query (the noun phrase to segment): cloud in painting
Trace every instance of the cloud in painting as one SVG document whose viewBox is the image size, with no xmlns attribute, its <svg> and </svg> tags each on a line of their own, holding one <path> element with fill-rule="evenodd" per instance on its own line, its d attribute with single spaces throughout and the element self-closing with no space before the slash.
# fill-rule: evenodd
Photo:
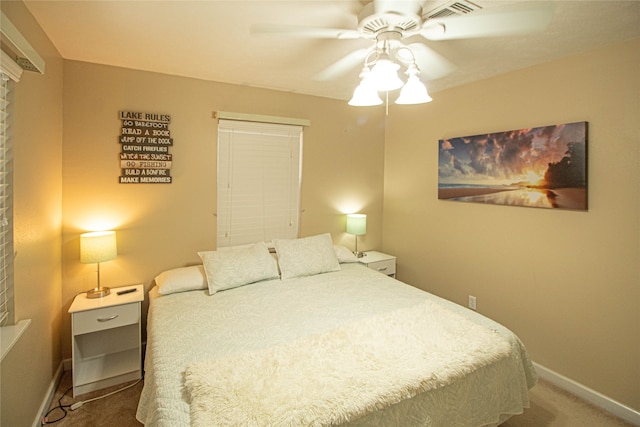
<svg viewBox="0 0 640 427">
<path fill-rule="evenodd" d="M 529 182 L 536 177 L 542 179 L 551 163 L 558 163 L 566 154 L 570 143 L 584 143 L 586 139 L 586 129 L 585 122 L 566 124 L 510 131 L 441 140 L 439 144 L 439 183 L 444 184 L 506 185 L 521 182 Z"/>
</svg>

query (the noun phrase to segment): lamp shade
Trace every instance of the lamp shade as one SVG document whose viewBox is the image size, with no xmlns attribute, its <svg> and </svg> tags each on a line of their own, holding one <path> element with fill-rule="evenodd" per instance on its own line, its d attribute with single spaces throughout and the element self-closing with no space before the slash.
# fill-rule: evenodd
<svg viewBox="0 0 640 427">
<path fill-rule="evenodd" d="M 354 106 L 373 106 L 382 104 L 383 102 L 379 97 L 376 89 L 373 85 L 363 81 L 355 90 L 352 99 L 348 103 L 349 105 Z"/>
<path fill-rule="evenodd" d="M 82 234 L 80 237 L 80 261 L 83 263 L 99 263 L 115 259 L 117 255 L 116 235 L 115 231 L 101 231 L 99 232 L 93 232 Z"/>
<path fill-rule="evenodd" d="M 346 232 L 350 234 L 357 235 L 366 235 L 366 215 L 362 214 L 348 214 L 346 222 Z"/>
<path fill-rule="evenodd" d="M 407 82 L 402 89 L 400 95 L 396 101 L 396 104 L 418 104 L 430 102 L 432 99 L 428 94 L 426 87 L 415 74 L 410 74 Z"/>
<path fill-rule="evenodd" d="M 370 72 L 369 68 L 365 66 L 360 74 L 361 82 L 354 91 L 353 97 L 348 103 L 349 105 L 356 106 L 373 106 L 382 104 L 383 101 L 378 96 L 377 90 L 369 76 L 370 76 Z"/>
<path fill-rule="evenodd" d="M 403 86 L 403 81 L 399 78 L 397 73 L 400 67 L 401 66 L 387 59 L 379 59 L 372 69 L 370 77 L 378 91 L 389 91 L 397 89 Z"/>
</svg>

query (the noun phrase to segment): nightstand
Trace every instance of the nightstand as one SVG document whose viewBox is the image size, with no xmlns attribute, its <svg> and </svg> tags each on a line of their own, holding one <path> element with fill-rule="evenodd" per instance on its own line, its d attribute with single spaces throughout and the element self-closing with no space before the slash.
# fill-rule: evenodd
<svg viewBox="0 0 640 427">
<path fill-rule="evenodd" d="M 364 253 L 363 257 L 358 259 L 358 261 L 366 266 L 371 269 L 378 271 L 387 275 L 395 278 L 396 270 L 396 257 L 394 256 L 375 251 L 368 251 Z"/>
<path fill-rule="evenodd" d="M 72 345 L 73 395 L 75 396 L 132 380 L 140 379 L 142 375 L 141 334 L 141 303 L 144 299 L 143 284 L 115 288 L 111 288 L 111 293 L 104 298 L 88 299 L 85 293 L 77 295 L 69 308 L 72 318 Z M 117 292 L 135 288 L 134 292 L 118 295 Z"/>
</svg>

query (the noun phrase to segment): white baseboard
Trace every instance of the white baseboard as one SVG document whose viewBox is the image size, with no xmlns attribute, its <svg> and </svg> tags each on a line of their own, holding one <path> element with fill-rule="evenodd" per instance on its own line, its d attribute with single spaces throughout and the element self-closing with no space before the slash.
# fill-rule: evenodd
<svg viewBox="0 0 640 427">
<path fill-rule="evenodd" d="M 64 371 L 71 371 L 72 369 L 72 359 L 70 358 L 66 359 L 65 359 L 61 362 L 63 363 Z"/>
<path fill-rule="evenodd" d="M 48 388 L 43 401 L 38 411 L 37 416 L 33 423 L 33 427 L 39 427 L 43 424 L 41 422 L 43 418 L 48 410 L 50 406 L 54 396 L 63 374 L 63 362 L 61 362 L 58 367 L 52 379 Z"/>
<path fill-rule="evenodd" d="M 640 426 L 640 412 L 633 409 L 602 394 L 579 383 L 558 373 L 539 364 L 534 362 L 535 367 L 539 377 L 559 387 L 624 420 L 631 423 L 636 426 Z"/>
</svg>

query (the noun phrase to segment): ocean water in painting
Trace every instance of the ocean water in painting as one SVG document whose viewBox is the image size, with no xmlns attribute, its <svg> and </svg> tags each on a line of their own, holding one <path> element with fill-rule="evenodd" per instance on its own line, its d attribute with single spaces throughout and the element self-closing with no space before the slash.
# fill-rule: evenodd
<svg viewBox="0 0 640 427">
<path fill-rule="evenodd" d="M 550 208 L 554 208 L 554 196 L 549 197 L 547 190 L 523 188 L 520 189 L 508 190 L 495 193 L 455 198 L 455 200 L 461 201 L 489 203 L 506 205 Z"/>
</svg>

